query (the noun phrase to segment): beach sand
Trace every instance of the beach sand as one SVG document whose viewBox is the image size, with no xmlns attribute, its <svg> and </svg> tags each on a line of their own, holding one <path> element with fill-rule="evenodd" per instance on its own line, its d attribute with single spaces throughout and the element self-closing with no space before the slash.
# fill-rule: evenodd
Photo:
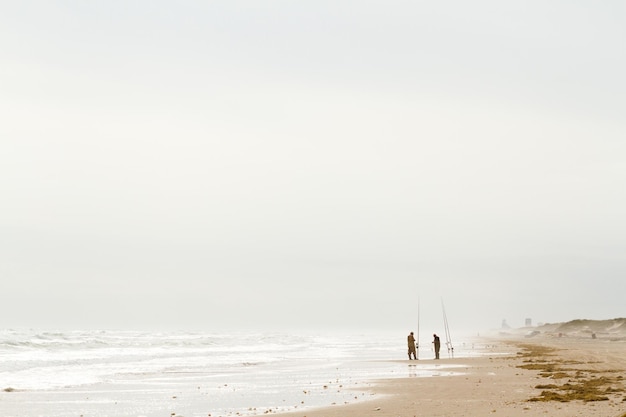
<svg viewBox="0 0 626 417">
<path fill-rule="evenodd" d="M 375 381 L 369 389 L 369 400 L 320 409 L 304 410 L 283 414 L 292 417 L 343 417 L 484 416 L 528 417 L 541 415 L 558 416 L 581 416 L 626 417 L 626 341 L 586 337 L 559 337 L 542 335 L 531 338 L 505 336 L 492 339 L 486 342 L 494 347 L 493 354 L 481 357 L 433 360 L 404 361 L 408 366 L 436 362 L 442 365 L 451 364 L 463 366 L 454 370 L 463 375 L 417 378 L 405 378 Z M 494 353 L 507 351 L 508 355 Z"/>
</svg>

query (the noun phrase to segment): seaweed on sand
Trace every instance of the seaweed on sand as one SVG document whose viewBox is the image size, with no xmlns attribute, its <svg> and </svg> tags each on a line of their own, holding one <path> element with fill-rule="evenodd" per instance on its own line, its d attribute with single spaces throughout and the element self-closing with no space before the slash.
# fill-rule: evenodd
<svg viewBox="0 0 626 417">
<path fill-rule="evenodd" d="M 554 384 L 538 385 L 534 388 L 543 390 L 540 395 L 529 399 L 528 401 L 550 401 L 567 402 L 576 400 L 585 402 L 602 401 L 608 401 L 610 396 L 626 392 L 623 382 L 623 376 L 608 376 L 620 371 L 613 370 L 607 371 L 599 371 L 591 369 L 581 369 L 573 368 L 572 365 L 585 364 L 577 361 L 549 360 L 545 357 L 553 356 L 552 353 L 555 349 L 532 345 L 521 345 L 523 352 L 517 355 L 530 359 L 525 360 L 523 365 L 519 365 L 518 368 L 540 371 L 539 375 L 554 381 L 568 378 L 568 381 L 560 385 Z M 596 374 L 604 374 L 599 376 Z"/>
</svg>

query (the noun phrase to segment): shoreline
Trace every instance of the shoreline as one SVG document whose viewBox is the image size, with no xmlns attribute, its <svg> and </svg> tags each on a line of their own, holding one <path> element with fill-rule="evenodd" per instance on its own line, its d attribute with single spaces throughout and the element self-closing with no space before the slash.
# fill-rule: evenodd
<svg viewBox="0 0 626 417">
<path fill-rule="evenodd" d="M 626 417 L 626 342 L 602 339 L 536 337 L 531 339 L 507 336 L 482 339 L 487 343 L 498 347 L 491 356 L 473 357 L 395 361 L 404 362 L 409 366 L 419 364 L 461 365 L 453 370 L 463 374 L 412 378 L 376 379 L 362 389 L 368 392 L 368 398 L 353 403 L 281 413 L 284 417 L 353 417 L 372 416 L 383 417 L 446 416 L 459 415 L 468 416 L 505 415 L 509 417 L 545 415 L 561 417 L 581 416 Z"/>
<path fill-rule="evenodd" d="M 127 373 L 108 381 L 56 389 L 30 391 L 8 383 L 0 396 L 0 402 L 8 416 L 33 417 L 44 415 L 63 417 L 71 414 L 88 416 L 113 415 L 133 417 L 186 416 L 239 417 L 271 414 L 293 417 L 353 417 L 374 416 L 405 417 L 462 415 L 466 416 L 503 415 L 512 417 L 531 416 L 543 413 L 553 416 L 592 416 L 626 417 L 626 339 L 602 334 L 598 338 L 575 336 L 558 337 L 554 334 L 544 334 L 534 337 L 501 334 L 495 337 L 477 337 L 458 345 L 453 359 L 445 351 L 439 360 L 434 360 L 434 352 L 423 348 L 419 360 L 407 360 L 405 352 L 389 349 L 388 340 L 365 351 L 354 351 L 359 344 L 342 345 L 341 349 L 324 339 L 311 347 L 318 356 L 303 365 L 301 351 L 280 366 L 270 363 L 254 362 L 239 357 L 228 374 L 215 373 L 222 367 L 197 369 L 197 364 L 206 362 L 205 356 L 187 357 L 178 352 L 175 362 L 179 365 L 175 372 L 166 368 L 145 373 Z M 332 357 L 322 356 L 326 352 L 334 352 Z"/>
</svg>

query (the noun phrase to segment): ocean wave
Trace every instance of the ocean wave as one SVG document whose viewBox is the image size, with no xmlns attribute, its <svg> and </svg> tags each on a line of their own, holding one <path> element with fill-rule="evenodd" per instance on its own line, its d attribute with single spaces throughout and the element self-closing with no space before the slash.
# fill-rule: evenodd
<svg viewBox="0 0 626 417">
<path fill-rule="evenodd" d="M 77 386 L 101 382 L 123 380 L 134 375 L 159 375 L 164 373 L 201 374 L 211 377 L 221 375 L 261 372 L 288 364 L 299 367 L 316 367 L 311 360 L 321 359 L 326 362 L 359 355 L 363 341 L 327 338 L 310 335 L 295 335 L 283 333 L 224 333 L 119 331 L 70 331 L 0 330 L 0 381 L 18 389 L 47 389 L 62 386 Z"/>
</svg>

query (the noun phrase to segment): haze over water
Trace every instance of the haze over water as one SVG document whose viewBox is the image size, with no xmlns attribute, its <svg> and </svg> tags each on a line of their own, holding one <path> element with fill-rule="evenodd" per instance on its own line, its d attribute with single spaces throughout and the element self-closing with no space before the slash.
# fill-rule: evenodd
<svg viewBox="0 0 626 417">
<path fill-rule="evenodd" d="M 516 328 L 530 317 L 533 323 L 623 317 L 625 258 L 626 107 L 625 6 L 622 1 L 476 2 L 239 1 L 174 3 L 160 0 L 131 2 L 6 1 L 0 7 L 0 197 L 0 313 L 2 328 L 242 331 L 292 330 L 315 331 L 391 330 L 402 336 L 416 328 L 418 297 L 426 333 L 442 332 L 441 301 L 443 296 L 452 330 L 475 333 L 500 326 L 503 319 Z"/>
</svg>

